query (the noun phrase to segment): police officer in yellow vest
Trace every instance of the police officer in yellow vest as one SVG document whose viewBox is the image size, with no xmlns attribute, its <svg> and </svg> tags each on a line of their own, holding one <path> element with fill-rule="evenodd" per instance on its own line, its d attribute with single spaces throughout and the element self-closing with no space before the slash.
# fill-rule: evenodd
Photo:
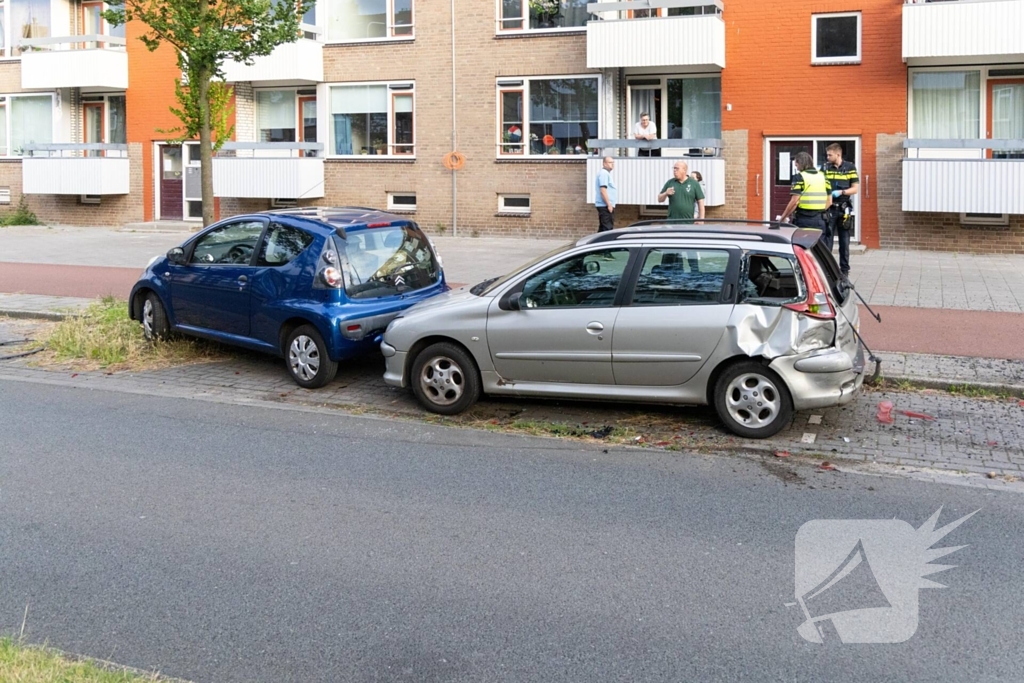
<svg viewBox="0 0 1024 683">
<path fill-rule="evenodd" d="M 799 227 L 818 228 L 824 232 L 826 226 L 824 213 L 830 208 L 832 201 L 830 184 L 825 175 L 814 167 L 812 157 L 807 152 L 801 152 L 796 155 L 794 160 L 798 173 L 792 176 L 791 198 L 783 214 L 783 221 L 791 220 L 793 224 Z"/>
</svg>

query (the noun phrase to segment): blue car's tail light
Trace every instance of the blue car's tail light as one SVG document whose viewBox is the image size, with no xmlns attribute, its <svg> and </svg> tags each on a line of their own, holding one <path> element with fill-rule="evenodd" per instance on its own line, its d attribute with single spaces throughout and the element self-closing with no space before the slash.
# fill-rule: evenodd
<svg viewBox="0 0 1024 683">
<path fill-rule="evenodd" d="M 341 289 L 343 282 L 341 271 L 339 267 L 340 259 L 333 240 L 327 239 L 318 259 L 317 274 L 313 284 L 314 289 Z"/>
</svg>

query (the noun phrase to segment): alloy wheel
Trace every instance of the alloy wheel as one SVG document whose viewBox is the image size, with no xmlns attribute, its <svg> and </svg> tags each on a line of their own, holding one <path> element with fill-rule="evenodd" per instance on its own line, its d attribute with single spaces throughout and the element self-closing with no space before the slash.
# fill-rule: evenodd
<svg viewBox="0 0 1024 683">
<path fill-rule="evenodd" d="M 446 406 L 456 403 L 462 396 L 465 390 L 465 378 L 462 368 L 450 358 L 442 356 L 436 356 L 423 365 L 419 378 L 420 388 L 433 404 Z"/>
<path fill-rule="evenodd" d="M 777 419 L 782 407 L 782 402 L 778 389 L 772 381 L 763 375 L 752 373 L 745 373 L 734 378 L 727 387 L 726 396 L 726 406 L 730 417 L 738 423 L 751 428 L 759 428 L 767 426 Z"/>
</svg>

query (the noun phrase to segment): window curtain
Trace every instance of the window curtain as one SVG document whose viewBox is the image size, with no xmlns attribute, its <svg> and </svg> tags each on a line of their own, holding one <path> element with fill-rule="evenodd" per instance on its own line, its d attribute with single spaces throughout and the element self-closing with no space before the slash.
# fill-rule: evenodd
<svg viewBox="0 0 1024 683">
<path fill-rule="evenodd" d="M 912 78 L 912 109 L 913 137 L 920 139 L 975 139 L 979 137 L 980 107 L 980 71 L 945 71 L 941 72 L 916 72 Z"/>
<path fill-rule="evenodd" d="M 329 0 L 330 4 L 328 14 L 328 39 L 332 41 L 358 40 L 388 36 L 387 23 L 387 0 Z"/>
<path fill-rule="evenodd" d="M 719 76 L 714 78 L 686 79 L 683 83 L 683 138 L 709 138 L 716 139 L 721 137 L 721 80 Z"/>
<path fill-rule="evenodd" d="M 14 97 L 10 99 L 11 133 L 11 148 L 13 153 L 21 155 L 26 144 L 33 143 L 39 143 L 44 144 L 52 142 L 53 125 L 52 120 L 53 108 L 52 97 L 48 95 L 37 97 Z"/>
<path fill-rule="evenodd" d="M 992 137 L 996 139 L 1003 139 L 1024 140 L 1024 84 L 1014 84 L 1000 85 L 996 82 L 993 86 L 993 122 Z"/>
<path fill-rule="evenodd" d="M 10 6 L 12 42 L 16 44 L 19 38 L 39 38 L 48 37 L 52 34 L 50 30 L 51 22 L 50 0 L 11 0 Z M 19 55 L 21 51 L 16 51 Z"/>
<path fill-rule="evenodd" d="M 292 131 L 289 141 L 295 141 L 296 119 L 296 95 L 294 91 L 258 91 L 256 95 L 257 117 L 261 142 L 276 141 L 272 131 Z M 286 133 L 283 137 L 289 137 Z"/>
<path fill-rule="evenodd" d="M 110 142 L 123 144 L 127 142 L 126 137 L 126 100 L 125 96 L 113 96 L 108 98 L 108 104 L 109 130 Z"/>
<path fill-rule="evenodd" d="M 376 132 L 382 118 L 386 126 L 387 110 L 387 86 L 344 86 L 331 88 L 331 112 L 334 131 L 334 154 L 344 155 L 373 153 L 375 140 L 371 142 L 371 134 Z"/>
</svg>

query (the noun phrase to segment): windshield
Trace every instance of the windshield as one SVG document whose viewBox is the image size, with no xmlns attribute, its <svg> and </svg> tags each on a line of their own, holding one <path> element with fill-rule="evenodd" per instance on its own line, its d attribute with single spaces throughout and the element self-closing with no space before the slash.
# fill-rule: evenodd
<svg viewBox="0 0 1024 683">
<path fill-rule="evenodd" d="M 503 284 L 509 279 L 514 277 L 537 264 L 551 257 L 567 250 L 575 246 L 575 242 L 571 242 L 560 246 L 532 260 L 513 271 L 505 275 L 484 281 L 471 288 L 471 293 L 478 295 L 482 295 L 490 292 Z"/>
<path fill-rule="evenodd" d="M 411 225 L 405 225 L 348 232 L 344 240 L 338 240 L 342 261 L 346 294 L 355 299 L 388 296 L 425 288 L 438 282 L 441 271 L 427 238 L 419 229 Z"/>
</svg>

